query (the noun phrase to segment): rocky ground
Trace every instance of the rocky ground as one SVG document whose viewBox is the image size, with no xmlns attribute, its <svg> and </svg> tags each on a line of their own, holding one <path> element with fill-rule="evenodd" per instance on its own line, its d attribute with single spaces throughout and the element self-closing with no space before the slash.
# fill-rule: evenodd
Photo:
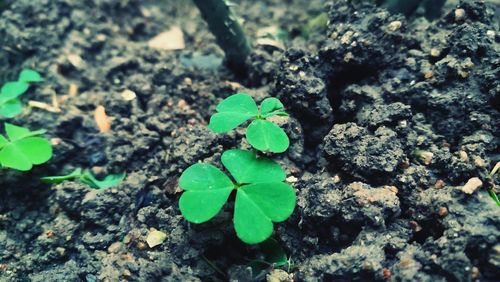
<svg viewBox="0 0 500 282">
<path fill-rule="evenodd" d="M 12 79 L 23 66 L 39 70 L 47 80 L 22 98 L 50 104 L 56 96 L 59 112 L 32 107 L 11 122 L 35 129 L 44 127 L 55 145 L 53 161 L 28 173 L 0 170 L 0 281 L 250 281 L 254 280 L 283 281 L 494 281 L 500 277 L 500 210 L 486 190 L 500 184 L 500 179 L 487 175 L 500 159 L 500 88 L 498 6 L 482 1 L 449 1 L 439 19 L 431 23 L 418 15 L 407 18 L 392 14 L 365 1 L 276 1 L 240 1 L 235 10 L 245 21 L 245 30 L 254 40 L 261 29 L 276 26 L 288 32 L 288 40 L 257 46 L 248 61 L 250 68 L 246 77 L 235 77 L 222 63 L 223 54 L 191 4 L 184 1 L 94 0 L 18 0 L 0 17 L 0 79 Z M 276 225 L 274 238 L 285 250 L 291 262 L 285 267 L 252 273 L 248 259 L 257 249 L 243 244 L 237 238 L 230 222 L 230 205 L 214 221 L 198 226 L 188 224 L 179 213 L 177 179 L 185 168 L 198 160 L 218 164 L 224 149 L 247 146 L 243 130 L 218 136 L 205 126 L 218 101 L 238 91 L 249 92 L 257 101 L 273 95 L 281 99 L 292 116 L 283 124 L 292 141 L 288 152 L 274 157 L 285 167 L 298 196 L 298 204 L 290 220 Z M 117 187 L 97 191 L 72 180 L 51 187 L 37 180 L 41 176 L 65 173 L 77 167 L 91 168 L 99 174 L 127 171 L 127 178 Z M 176 26 L 182 30 L 186 47 L 175 51 L 158 50 L 147 45 L 150 38 Z M 312 31 L 308 37 L 301 36 L 301 29 L 312 16 L 328 11 L 328 27 Z M 113 122 L 110 132 L 100 133 L 94 122 L 94 109 L 102 105 Z M 167 240 L 151 249 L 146 242 L 147 234 L 154 228 L 167 234 Z M 134 91 L 135 97 L 129 100 L 123 91 Z"/>
</svg>

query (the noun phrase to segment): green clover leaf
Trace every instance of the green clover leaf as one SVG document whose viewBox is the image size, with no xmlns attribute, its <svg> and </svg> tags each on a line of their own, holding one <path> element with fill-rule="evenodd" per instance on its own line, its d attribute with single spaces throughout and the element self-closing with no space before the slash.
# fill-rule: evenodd
<svg viewBox="0 0 500 282">
<path fill-rule="evenodd" d="M 95 178 L 93 174 L 87 168 L 82 174 L 79 179 L 82 183 L 86 184 L 92 188 L 95 189 L 106 189 L 115 186 L 119 185 L 125 178 L 126 177 L 126 173 L 124 172 L 116 174 L 111 174 L 106 176 L 103 180 L 99 180 Z"/>
<path fill-rule="evenodd" d="M 22 111 L 22 105 L 19 97 L 27 91 L 29 87 L 29 83 L 38 82 L 44 81 L 39 73 L 33 70 L 29 69 L 25 69 L 20 73 L 18 81 L 11 81 L 4 84 L 0 89 L 0 116 L 3 116 L 7 118 L 11 118 L 21 113 Z"/>
<path fill-rule="evenodd" d="M 225 151 L 222 156 L 222 161 L 237 183 L 233 183 L 224 173 L 214 166 L 207 164 L 194 164 L 184 171 L 179 180 L 179 184 L 185 191 L 179 201 L 179 207 L 184 217 L 189 221 L 195 223 L 203 223 L 214 217 L 222 208 L 232 191 L 236 190 L 235 208 L 233 221 L 236 233 L 241 240 L 249 244 L 254 244 L 262 242 L 271 236 L 273 229 L 273 222 L 282 222 L 290 216 L 294 209 L 296 201 L 296 195 L 292 187 L 283 182 L 285 178 L 285 173 L 277 163 L 264 157 L 257 157 L 254 152 L 236 149 Z"/>
<path fill-rule="evenodd" d="M 269 182 L 273 181 L 278 182 L 284 181 L 286 176 L 279 164 L 267 158 L 261 157 L 257 157 L 254 152 L 243 150 L 228 150 L 222 155 L 221 160 L 223 164 L 234 178 L 238 184 Z"/>
<path fill-rule="evenodd" d="M 216 108 L 217 113 L 211 117 L 208 127 L 214 131 L 214 132 L 221 133 L 229 131 L 237 127 L 249 119 L 258 115 L 258 109 L 256 104 L 250 95 L 243 93 L 237 93 L 223 100 Z"/>
<path fill-rule="evenodd" d="M 103 180 L 96 179 L 89 169 L 84 170 L 77 168 L 72 172 L 66 175 L 58 176 L 48 176 L 40 178 L 42 182 L 50 184 L 58 184 L 64 181 L 69 180 L 76 179 L 94 189 L 106 189 L 120 184 L 124 180 L 126 176 L 125 172 L 114 174 L 107 175 Z"/>
<path fill-rule="evenodd" d="M 284 106 L 279 99 L 272 97 L 271 97 L 263 100 L 260 106 L 260 112 L 262 116 L 267 115 L 272 113 L 283 109 L 285 107 Z"/>
<path fill-rule="evenodd" d="M 185 191 L 179 201 L 179 207 L 184 217 L 189 221 L 195 223 L 202 223 L 207 221 L 214 217 L 220 210 L 227 200 L 234 187 L 232 182 L 224 173 L 214 166 L 209 164 L 194 164 L 184 171 L 179 180 L 179 184 Z"/>
<path fill-rule="evenodd" d="M 285 132 L 280 127 L 270 121 L 258 119 L 252 122 L 248 127 L 246 133 L 246 137 L 249 144 L 256 149 L 262 151 L 269 151 L 275 153 L 281 153 L 287 150 L 289 146 L 289 139 Z"/>
<path fill-rule="evenodd" d="M 226 132 L 235 128 L 247 121 L 252 120 L 246 131 L 246 137 L 249 144 L 256 149 L 262 151 L 267 151 L 275 153 L 283 153 L 290 145 L 289 139 L 284 130 L 275 124 L 267 120 L 268 117 L 275 116 L 289 116 L 284 110 L 283 104 L 276 98 L 272 97 L 264 99 L 258 108 L 254 100 L 250 95 L 243 93 L 239 93 L 228 97 L 219 104 L 217 108 L 217 112 L 212 116 L 208 127 L 217 133 L 221 133 Z"/>
<path fill-rule="evenodd" d="M 5 131 L 9 140 L 7 140 L 4 136 L 0 135 L 0 163 L 2 166 L 22 171 L 29 171 L 34 165 L 38 165 L 47 162 L 52 156 L 52 148 L 50 142 L 43 138 L 35 136 L 45 133 L 45 130 L 31 131 L 27 129 L 7 123 L 5 123 Z"/>
<path fill-rule="evenodd" d="M 43 82 L 44 80 L 38 72 L 31 69 L 23 69 L 19 75 L 18 81 L 29 83 L 36 82 Z"/>
<path fill-rule="evenodd" d="M 20 100 L 16 98 L 11 100 L 7 101 L 2 104 L 0 104 L 0 116 L 3 116 L 7 118 L 11 118 L 16 116 L 22 112 L 22 104 Z"/>
</svg>

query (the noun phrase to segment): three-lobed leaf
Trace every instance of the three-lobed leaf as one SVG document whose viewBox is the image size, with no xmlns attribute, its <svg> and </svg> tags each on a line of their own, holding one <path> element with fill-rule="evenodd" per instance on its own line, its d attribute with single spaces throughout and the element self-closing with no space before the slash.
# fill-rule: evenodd
<svg viewBox="0 0 500 282">
<path fill-rule="evenodd" d="M 5 123 L 5 129 L 8 139 L 3 136 L 0 139 L 0 163 L 2 166 L 22 171 L 29 171 L 34 165 L 38 165 L 47 162 L 52 156 L 52 147 L 49 141 L 43 138 L 35 136 L 45 133 L 45 130 L 33 131 L 7 123 Z"/>
<path fill-rule="evenodd" d="M 289 116 L 284 110 L 284 106 L 279 99 L 272 97 L 264 99 L 259 109 L 251 96 L 244 93 L 237 93 L 223 100 L 217 107 L 217 112 L 210 118 L 209 128 L 218 133 L 226 132 L 235 128 L 247 121 L 251 119 L 253 120 L 247 128 L 246 136 L 249 144 L 258 150 L 279 153 L 286 151 L 289 146 L 289 140 L 284 130 L 275 124 L 265 119 L 272 116 Z"/>
<path fill-rule="evenodd" d="M 237 190 L 236 195 L 234 217 L 234 227 L 239 238 L 246 243 L 251 244 L 262 242 L 271 235 L 273 228 L 273 222 L 281 222 L 290 216 L 295 206 L 295 193 L 292 187 L 282 182 L 285 178 L 285 173 L 278 164 L 269 159 L 262 157 L 257 157 L 254 152 L 236 149 L 224 152 L 221 160 L 238 184 L 234 184 L 220 169 L 208 164 L 194 164 L 184 171 L 179 180 L 179 184 L 185 191 L 178 202 L 182 214 L 189 221 L 195 223 L 203 223 L 214 217 L 222 208 L 232 191 Z"/>
</svg>

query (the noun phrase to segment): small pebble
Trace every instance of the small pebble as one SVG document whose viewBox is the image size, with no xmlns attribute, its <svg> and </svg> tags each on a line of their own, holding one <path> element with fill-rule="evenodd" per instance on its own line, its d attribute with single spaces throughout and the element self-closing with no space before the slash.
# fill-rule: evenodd
<svg viewBox="0 0 500 282">
<path fill-rule="evenodd" d="M 61 256 L 64 256 L 66 251 L 66 249 L 62 247 L 58 247 L 54 250 Z"/>
<path fill-rule="evenodd" d="M 460 8 L 454 11 L 455 17 L 455 21 L 460 22 L 458 21 L 462 21 L 465 17 L 465 10 Z"/>
<path fill-rule="evenodd" d="M 75 54 L 71 54 L 67 56 L 67 58 L 71 65 L 77 69 L 82 68 L 84 64 L 84 60 L 78 55 Z"/>
<path fill-rule="evenodd" d="M 478 156 L 474 156 L 473 158 L 474 162 L 474 164 L 478 167 L 482 168 L 486 167 L 486 163 L 482 158 Z"/>
<path fill-rule="evenodd" d="M 464 162 L 465 161 L 469 160 L 468 159 L 468 156 L 466 152 L 462 150 L 463 151 L 459 151 L 459 159 Z"/>
<path fill-rule="evenodd" d="M 116 242 L 112 244 L 108 247 L 108 253 L 118 253 L 119 249 L 121 248 L 122 244 L 121 242 Z"/>
<path fill-rule="evenodd" d="M 474 178 L 469 179 L 465 185 L 461 188 L 461 191 L 467 194 L 472 194 L 476 190 L 483 185 L 482 181 L 477 177 L 472 177 Z"/>
<path fill-rule="evenodd" d="M 333 183 L 337 184 L 338 183 L 342 180 L 341 179 L 339 175 L 335 175 L 333 178 Z"/>
<path fill-rule="evenodd" d="M 146 246 L 143 242 L 137 242 L 136 247 L 138 248 L 136 249 L 143 250 L 147 247 Z"/>
<path fill-rule="evenodd" d="M 445 207 L 440 207 L 438 211 L 439 216 L 444 217 L 448 215 L 448 209 Z"/>
<path fill-rule="evenodd" d="M 438 189 L 442 189 L 445 185 L 444 181 L 440 179 L 436 181 L 434 185 L 435 188 Z"/>
<path fill-rule="evenodd" d="M 402 22 L 400 21 L 391 21 L 393 22 L 389 23 L 388 27 L 390 31 L 395 31 L 399 29 L 402 25 Z"/>
<path fill-rule="evenodd" d="M 433 57 L 439 57 L 441 53 L 441 51 L 440 50 L 436 48 L 432 48 L 430 52 L 430 55 Z"/>
<path fill-rule="evenodd" d="M 286 181 L 290 183 L 295 183 L 299 180 L 294 176 L 290 176 L 286 178 Z"/>
<path fill-rule="evenodd" d="M 422 228 L 418 223 L 418 222 L 412 220 L 412 221 L 409 222 L 411 228 L 416 232 L 418 232 L 422 230 Z"/>
<path fill-rule="evenodd" d="M 126 101 L 131 101 L 135 99 L 136 98 L 136 94 L 135 92 L 128 89 L 125 89 L 121 94 L 122 99 L 124 99 Z"/>
</svg>

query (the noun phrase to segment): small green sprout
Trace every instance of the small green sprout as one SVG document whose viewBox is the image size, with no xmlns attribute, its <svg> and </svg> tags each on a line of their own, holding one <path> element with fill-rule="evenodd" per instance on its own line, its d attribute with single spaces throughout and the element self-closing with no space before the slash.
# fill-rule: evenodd
<svg viewBox="0 0 500 282">
<path fill-rule="evenodd" d="M 100 190 L 101 189 L 105 189 L 119 185 L 124 179 L 126 175 L 125 172 L 117 174 L 113 174 L 106 176 L 103 180 L 99 180 L 95 178 L 93 174 L 88 169 L 84 170 L 78 168 L 69 174 L 61 176 L 52 176 L 42 177 L 41 180 L 42 182 L 50 184 L 58 184 L 63 182 L 63 181 L 76 179 L 94 189 Z"/>
<path fill-rule="evenodd" d="M 276 98 L 267 98 L 261 102 L 260 110 L 251 96 L 245 93 L 237 93 L 223 100 L 216 108 L 217 112 L 212 116 L 208 127 L 217 133 L 221 133 L 229 131 L 237 127 L 247 121 L 252 120 L 246 131 L 246 137 L 249 144 L 256 149 L 260 151 L 269 151 L 275 153 L 281 153 L 287 150 L 289 146 L 289 139 L 285 132 L 277 125 L 266 119 L 273 116 L 289 116 L 284 110 L 283 104 Z"/>
<path fill-rule="evenodd" d="M 203 223 L 214 217 L 222 208 L 232 192 L 236 191 L 233 223 L 238 237 L 244 242 L 250 244 L 256 244 L 262 242 L 271 236 L 273 229 L 273 222 L 281 222 L 287 219 L 293 212 L 296 201 L 296 196 L 292 187 L 284 182 L 285 178 L 285 173 L 277 163 L 265 157 L 257 157 L 254 152 L 243 150 L 236 149 L 223 152 L 221 159 L 223 164 L 234 179 L 234 182 L 225 174 L 213 165 L 200 163 L 192 165 L 184 171 L 179 180 L 179 186 L 185 190 L 180 199 L 179 206 L 182 214 L 189 221 L 195 223 Z"/>
<path fill-rule="evenodd" d="M 496 188 L 494 184 L 493 186 L 488 189 L 488 192 L 493 201 L 500 207 L 500 201 L 497 195 L 498 190 Z M 493 179 L 495 176 L 500 177 L 500 162 L 497 162 L 496 164 L 489 174 L 488 177 L 491 178 L 493 184 Z"/>
<path fill-rule="evenodd" d="M 290 272 L 293 265 L 292 259 L 288 257 L 285 251 L 282 247 L 277 241 L 272 238 L 270 238 L 265 241 L 259 245 L 258 251 L 253 259 L 248 259 L 249 263 L 246 265 L 252 268 L 252 274 L 255 281 L 259 281 L 263 279 L 271 270 L 278 268 L 286 268 L 286 272 Z"/>
<path fill-rule="evenodd" d="M 1 87 L 0 92 L 0 115 L 7 118 L 11 118 L 21 113 L 22 111 L 22 104 L 18 97 L 23 94 L 28 90 L 30 83 L 40 82 L 44 80 L 43 79 L 38 72 L 30 69 L 25 69 L 21 71 L 21 72 L 17 81 L 11 81 L 6 83 Z"/>
<path fill-rule="evenodd" d="M 33 165 L 38 165 L 47 162 L 52 156 L 52 148 L 50 143 L 48 140 L 37 136 L 44 134 L 47 130 L 40 130 L 34 131 L 8 123 L 5 123 L 4 125 L 7 138 L 0 134 L 0 162 L 1 166 L 23 171 L 28 171 L 32 169 Z"/>
</svg>

